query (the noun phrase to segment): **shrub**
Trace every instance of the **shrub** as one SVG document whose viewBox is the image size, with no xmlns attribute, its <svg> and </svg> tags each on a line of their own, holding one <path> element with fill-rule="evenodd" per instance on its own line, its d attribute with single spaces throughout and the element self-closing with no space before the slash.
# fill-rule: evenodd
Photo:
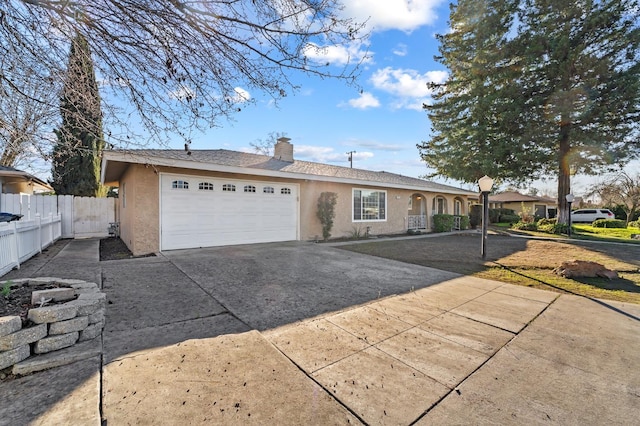
<svg viewBox="0 0 640 426">
<path fill-rule="evenodd" d="M 513 223 L 511 226 L 512 229 L 521 230 L 533 231 L 537 231 L 537 224 L 534 222 L 526 222 L 518 221 L 520 222 Z"/>
<path fill-rule="evenodd" d="M 616 219 L 626 220 L 627 218 L 627 214 L 623 205 L 618 205 L 614 206 L 606 206 L 606 208 L 610 209 L 614 214 Z M 634 213 L 630 219 L 630 221 L 636 221 L 640 220 L 640 210 Z"/>
<path fill-rule="evenodd" d="M 472 229 L 476 229 L 477 226 L 481 224 L 482 218 L 482 205 L 476 204 L 477 205 L 472 205 L 470 209 L 470 225 Z"/>
<path fill-rule="evenodd" d="M 541 225 L 538 221 L 538 231 L 547 233 L 552 234 L 567 234 L 568 230 L 568 224 L 558 224 L 557 222 L 551 223 L 546 223 Z"/>
<path fill-rule="evenodd" d="M 364 231 L 358 226 L 354 226 L 350 232 L 348 234 L 348 238 L 357 240 L 361 239 L 368 238 L 369 231 L 368 228 Z"/>
<path fill-rule="evenodd" d="M 524 202 L 522 202 L 521 205 L 521 212 L 518 214 L 520 218 L 520 221 L 524 223 L 531 223 L 535 222 L 535 217 L 532 213 L 532 209 L 525 206 Z"/>
<path fill-rule="evenodd" d="M 552 225 L 557 224 L 557 218 L 552 218 L 548 219 L 546 218 L 542 218 L 536 223 L 538 223 L 538 227 L 545 225 Z"/>
<path fill-rule="evenodd" d="M 470 220 L 469 216 L 465 215 L 457 216 L 458 217 L 460 217 L 460 229 L 463 230 L 469 229 L 470 225 Z"/>
<path fill-rule="evenodd" d="M 433 216 L 434 232 L 438 233 L 439 232 L 450 232 L 454 225 L 454 216 L 447 214 L 437 214 Z"/>
<path fill-rule="evenodd" d="M 333 192 L 322 192 L 318 198 L 316 214 L 322 226 L 323 239 L 326 241 L 330 238 L 335 216 L 335 206 L 337 202 L 337 194 Z"/>
<path fill-rule="evenodd" d="M 628 227 L 640 228 L 640 221 L 632 221 L 628 223 Z"/>
<path fill-rule="evenodd" d="M 516 215 L 515 211 L 511 209 L 501 208 L 497 208 L 493 209 L 489 209 L 489 219 L 491 223 L 495 223 L 506 222 L 502 219 L 503 217 L 504 216 L 511 216 Z"/>
<path fill-rule="evenodd" d="M 521 222 L 520 218 L 519 216 L 514 214 L 515 215 L 502 215 L 500 221 L 504 223 L 508 223 L 513 224 L 520 222 Z"/>
<path fill-rule="evenodd" d="M 624 220 L 614 219 L 598 219 L 592 223 L 592 226 L 598 228 L 626 228 L 626 223 Z"/>
</svg>

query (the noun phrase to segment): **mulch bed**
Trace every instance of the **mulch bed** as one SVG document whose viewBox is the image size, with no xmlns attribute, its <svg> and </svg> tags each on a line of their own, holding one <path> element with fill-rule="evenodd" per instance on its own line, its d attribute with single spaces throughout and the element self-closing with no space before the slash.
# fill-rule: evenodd
<svg viewBox="0 0 640 426">
<path fill-rule="evenodd" d="M 39 303 L 33 304 L 31 302 L 32 292 L 35 290 L 41 290 L 61 287 L 62 286 L 52 284 L 48 285 L 43 285 L 35 287 L 24 284 L 16 288 L 11 288 L 7 294 L 2 293 L 0 296 L 0 317 L 5 316 L 19 316 L 22 321 L 22 326 L 25 327 L 29 325 L 29 321 L 27 318 L 28 310 L 39 306 Z M 46 306 L 56 304 L 56 302 L 48 302 Z"/>
<path fill-rule="evenodd" d="M 100 240 L 100 261 L 118 260 L 155 256 L 155 254 L 150 254 L 142 256 L 133 256 L 132 253 L 121 239 L 116 237 L 110 237 L 108 238 L 104 238 Z"/>
</svg>

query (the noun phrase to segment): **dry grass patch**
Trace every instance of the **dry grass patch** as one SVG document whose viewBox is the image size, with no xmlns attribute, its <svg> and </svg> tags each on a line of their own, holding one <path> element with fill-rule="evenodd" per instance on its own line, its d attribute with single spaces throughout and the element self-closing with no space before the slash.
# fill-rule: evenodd
<svg viewBox="0 0 640 426">
<path fill-rule="evenodd" d="M 463 234 L 461 235 L 446 235 L 406 240 L 388 240 L 343 246 L 343 249 L 420 265 L 519 285 L 587 296 L 636 303 L 640 303 L 640 246 L 634 245 L 603 243 L 590 243 L 578 241 L 552 241 L 521 238 L 498 235 L 490 235 L 487 241 L 487 261 L 480 259 L 480 246 L 481 240 L 479 234 Z M 594 261 L 619 272 L 620 279 L 609 280 L 600 278 L 568 279 L 555 275 L 552 271 L 564 261 L 573 259 Z"/>
</svg>

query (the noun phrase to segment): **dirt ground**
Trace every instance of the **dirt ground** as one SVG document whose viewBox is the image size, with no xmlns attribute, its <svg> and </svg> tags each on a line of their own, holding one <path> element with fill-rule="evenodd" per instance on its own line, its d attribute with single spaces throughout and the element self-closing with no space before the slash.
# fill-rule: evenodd
<svg viewBox="0 0 640 426">
<path fill-rule="evenodd" d="M 136 257 L 143 257 L 154 256 L 154 254 L 147 255 L 143 256 L 133 256 L 132 252 L 128 248 L 123 241 L 119 238 L 111 237 L 100 239 L 100 261 L 128 259 Z"/>
<path fill-rule="evenodd" d="M 597 297 L 606 297 L 618 300 L 640 302 L 640 245 L 612 243 L 588 243 L 575 240 L 545 240 L 520 238 L 501 235 L 489 235 L 486 244 L 487 253 L 486 262 L 481 259 L 481 234 L 459 234 L 406 240 L 392 240 L 380 242 L 355 244 L 340 247 L 344 249 L 464 274 L 468 274 L 536 287 L 575 292 Z M 563 262 L 574 259 L 594 261 L 620 273 L 620 279 L 610 281 L 598 278 L 576 281 L 557 277 L 552 271 Z M 631 297 L 620 297 L 619 291 L 631 293 Z M 579 289 L 580 284 L 587 287 Z"/>
</svg>

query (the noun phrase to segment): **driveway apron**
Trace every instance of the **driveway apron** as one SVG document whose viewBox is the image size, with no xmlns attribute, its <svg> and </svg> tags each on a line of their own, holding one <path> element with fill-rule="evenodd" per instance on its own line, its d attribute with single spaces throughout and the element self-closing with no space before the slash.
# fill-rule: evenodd
<svg viewBox="0 0 640 426">
<path fill-rule="evenodd" d="M 72 241 L 56 255 L 11 274 L 16 277 L 34 272 L 64 272 L 64 277 L 89 276 L 100 270 L 107 303 L 102 355 L 0 383 L 0 424 L 221 424 L 254 425 L 345 424 L 395 425 L 424 424 L 635 424 L 640 405 L 640 308 L 636 305 L 595 300 L 527 288 L 349 252 L 321 244 L 285 243 L 174 251 L 147 258 L 97 263 L 97 244 Z"/>
<path fill-rule="evenodd" d="M 365 303 L 391 295 L 405 293 L 454 278 L 459 274 L 369 256 L 337 249 L 320 244 L 298 243 L 281 243 L 277 244 L 250 245 L 173 251 L 164 254 L 169 260 L 207 292 L 249 326 L 261 331 L 348 307 Z"/>
</svg>

